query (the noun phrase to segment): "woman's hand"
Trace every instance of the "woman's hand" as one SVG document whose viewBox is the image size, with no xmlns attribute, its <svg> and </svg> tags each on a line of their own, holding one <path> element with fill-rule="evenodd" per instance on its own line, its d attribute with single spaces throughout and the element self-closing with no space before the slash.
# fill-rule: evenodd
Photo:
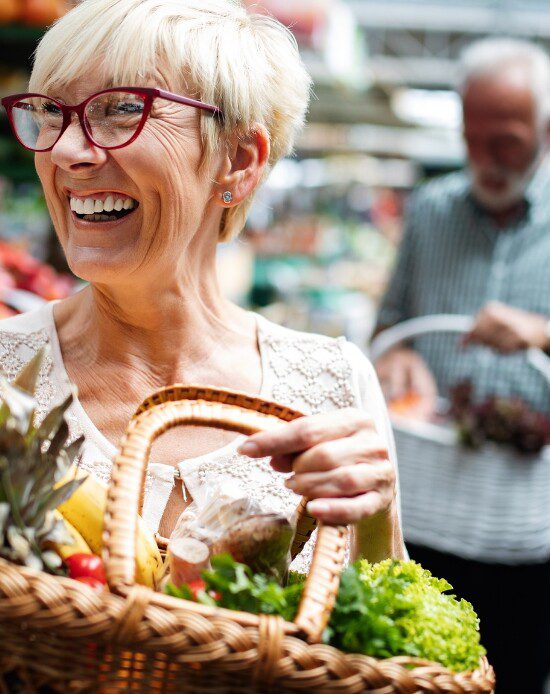
<svg viewBox="0 0 550 694">
<path fill-rule="evenodd" d="M 274 469 L 280 472 L 294 472 L 285 483 L 292 491 L 309 499 L 308 511 L 319 520 L 333 524 L 349 524 L 389 512 L 395 496 L 396 472 L 390 460 L 387 447 L 376 431 L 373 423 L 362 410 L 347 409 L 304 417 L 272 430 L 258 433 L 248 438 L 239 448 L 239 452 L 252 458 L 271 456 Z"/>
</svg>

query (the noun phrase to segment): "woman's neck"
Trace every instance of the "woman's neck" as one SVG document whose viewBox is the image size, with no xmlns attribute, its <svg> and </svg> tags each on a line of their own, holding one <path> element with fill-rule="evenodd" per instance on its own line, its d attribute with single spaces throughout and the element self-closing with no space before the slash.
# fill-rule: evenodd
<svg viewBox="0 0 550 694">
<path fill-rule="evenodd" d="M 189 380 L 197 369 L 203 370 L 209 363 L 215 371 L 224 361 L 223 351 L 230 353 L 232 349 L 255 348 L 255 324 L 251 315 L 221 297 L 215 277 L 195 288 L 184 288 L 180 286 L 147 288 L 143 285 L 133 290 L 90 286 L 68 300 L 55 306 L 55 319 L 63 350 L 87 365 L 113 363 L 130 370 L 154 369 L 155 380 L 165 383 Z"/>
</svg>

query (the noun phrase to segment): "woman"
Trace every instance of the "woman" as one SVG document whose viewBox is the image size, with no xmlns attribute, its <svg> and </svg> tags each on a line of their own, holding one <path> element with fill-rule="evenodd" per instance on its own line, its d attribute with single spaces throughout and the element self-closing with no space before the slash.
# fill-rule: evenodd
<svg viewBox="0 0 550 694">
<path fill-rule="evenodd" d="M 239 0 L 85 0 L 48 31 L 39 45 L 27 95 L 4 99 L 15 134 L 23 145 L 35 151 L 36 165 L 52 219 L 71 270 L 90 285 L 69 299 L 3 322 L 0 327 L 3 349 L 1 364 L 11 377 L 44 342 L 51 346 L 51 363 L 41 376 L 40 404 L 42 413 L 67 392 L 69 380 L 76 384 L 80 396 L 71 409 L 70 424 L 74 437 L 84 431 L 88 443 L 79 465 L 107 481 L 115 447 L 137 405 L 155 389 L 173 383 L 198 383 L 244 391 L 300 409 L 311 416 L 247 440 L 225 432 L 197 429 L 171 431 L 153 447 L 143 515 L 152 528 L 167 536 L 191 496 L 232 479 L 265 504 L 290 511 L 297 503 L 296 493 L 309 497 L 311 514 L 326 522 L 357 523 L 353 553 L 375 560 L 404 554 L 398 514 L 395 455 L 384 402 L 371 366 L 356 348 L 346 342 L 286 330 L 223 299 L 218 288 L 215 267 L 216 243 L 235 237 L 242 228 L 255 190 L 279 158 L 290 152 L 306 113 L 310 82 L 290 33 L 272 18 L 247 13 Z M 285 482 L 277 472 L 294 472 Z"/>
</svg>

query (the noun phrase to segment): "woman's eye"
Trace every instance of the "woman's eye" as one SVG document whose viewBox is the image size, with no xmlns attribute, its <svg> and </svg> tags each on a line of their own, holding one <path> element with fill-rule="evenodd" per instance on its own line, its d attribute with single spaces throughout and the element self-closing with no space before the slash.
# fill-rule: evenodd
<svg viewBox="0 0 550 694">
<path fill-rule="evenodd" d="M 61 110 L 57 104 L 51 102 L 47 103 L 49 102 L 43 104 L 42 108 L 45 113 L 51 115 L 59 115 L 61 114 Z"/>
<path fill-rule="evenodd" d="M 143 111 L 143 104 L 136 102 L 119 102 L 113 106 L 111 112 L 115 115 L 119 114 L 122 115 L 126 115 L 141 114 Z"/>
</svg>

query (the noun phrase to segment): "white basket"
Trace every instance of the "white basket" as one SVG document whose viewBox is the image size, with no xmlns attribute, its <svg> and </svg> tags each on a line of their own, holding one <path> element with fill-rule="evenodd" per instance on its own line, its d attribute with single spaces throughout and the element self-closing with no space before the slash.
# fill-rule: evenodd
<svg viewBox="0 0 550 694">
<path fill-rule="evenodd" d="M 431 546 L 469 558 L 478 558 L 478 548 L 485 543 L 484 559 L 517 564 L 538 557 L 542 560 L 547 559 L 550 530 L 548 518 L 550 446 L 536 455 L 523 453 L 501 445 L 486 443 L 479 449 L 471 450 L 460 444 L 457 430 L 453 427 L 416 421 L 393 415 L 391 419 L 395 436 L 402 494 L 402 510 L 405 538 L 410 542 Z M 468 332 L 472 324 L 471 317 L 438 315 L 410 320 L 384 331 L 372 342 L 371 355 L 373 361 L 394 346 L 406 339 L 431 332 Z M 480 520 L 482 514 L 466 511 L 467 499 L 476 499 L 494 512 L 499 521 L 499 528 L 491 527 Z M 529 362 L 550 383 L 550 359 L 540 350 L 529 350 L 526 355 Z M 529 489 L 528 500 L 511 499 L 508 491 L 512 485 L 516 489 Z M 434 518 L 446 518 L 445 528 L 439 527 Z M 501 547 L 494 538 L 503 538 Z M 505 504 L 517 505 L 509 509 Z"/>
</svg>

